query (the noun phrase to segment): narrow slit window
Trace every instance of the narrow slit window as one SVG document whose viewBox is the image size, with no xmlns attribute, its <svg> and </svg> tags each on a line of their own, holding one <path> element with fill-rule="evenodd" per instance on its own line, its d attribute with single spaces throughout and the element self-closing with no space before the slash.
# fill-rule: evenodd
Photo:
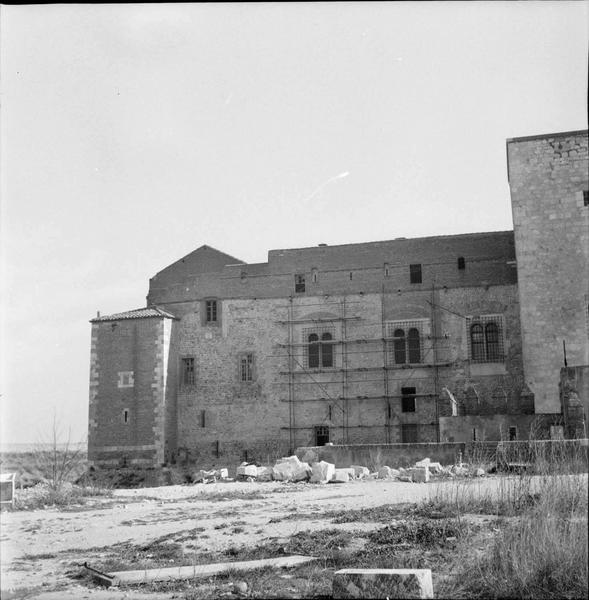
<svg viewBox="0 0 589 600">
<path fill-rule="evenodd" d="M 589 190 L 584 190 L 583 192 L 583 196 L 584 206 L 589 206 Z"/>
<path fill-rule="evenodd" d="M 207 411 L 203 410 L 201 412 L 201 427 L 204 428 L 205 428 L 206 424 L 206 412 Z"/>
<path fill-rule="evenodd" d="M 129 421 L 129 411 L 128 409 L 124 409 L 123 414 L 123 421 L 126 425 Z"/>
</svg>

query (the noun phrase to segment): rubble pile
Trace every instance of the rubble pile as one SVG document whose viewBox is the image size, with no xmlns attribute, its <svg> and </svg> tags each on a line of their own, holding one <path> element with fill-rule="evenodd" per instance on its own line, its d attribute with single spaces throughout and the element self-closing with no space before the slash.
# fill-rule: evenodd
<svg viewBox="0 0 589 600">
<path fill-rule="evenodd" d="M 296 456 L 282 457 L 272 466 L 262 466 L 256 463 L 243 462 L 236 469 L 236 481 L 261 482 L 275 481 L 290 482 L 307 482 L 316 484 L 339 483 L 347 483 L 351 481 L 374 480 L 384 480 L 419 483 L 428 483 L 432 478 L 481 477 L 486 476 L 486 471 L 479 467 L 471 466 L 461 463 L 449 466 L 444 466 L 427 458 L 416 462 L 411 468 L 393 468 L 385 465 L 372 473 L 368 467 L 360 465 L 352 465 L 346 468 L 336 468 L 335 464 L 316 460 L 318 456 L 308 453 L 302 458 L 309 458 L 310 462 L 302 461 Z M 211 483 L 217 481 L 232 481 L 228 476 L 228 468 L 207 471 L 201 470 L 193 475 L 193 482 Z"/>
</svg>

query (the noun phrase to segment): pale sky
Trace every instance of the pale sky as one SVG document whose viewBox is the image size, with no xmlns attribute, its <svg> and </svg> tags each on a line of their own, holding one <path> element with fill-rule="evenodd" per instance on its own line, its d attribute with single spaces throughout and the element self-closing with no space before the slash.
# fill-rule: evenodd
<svg viewBox="0 0 589 600">
<path fill-rule="evenodd" d="M 1 41 L 1 263 L 2 267 L 1 406 L 2 442 L 34 442 L 46 436 L 54 413 L 77 442 L 87 435 L 90 318 L 144 306 L 150 276 L 205 243 L 248 262 L 264 262 L 270 249 L 512 229 L 505 149 L 506 138 L 587 128 L 588 3 L 584 2 L 377 2 L 271 4 L 49 5 L 0 7 Z"/>
</svg>

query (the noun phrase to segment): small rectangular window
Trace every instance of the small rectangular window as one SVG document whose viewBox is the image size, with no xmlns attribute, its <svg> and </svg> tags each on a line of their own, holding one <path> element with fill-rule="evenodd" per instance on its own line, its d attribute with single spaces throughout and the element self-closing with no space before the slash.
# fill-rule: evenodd
<svg viewBox="0 0 589 600">
<path fill-rule="evenodd" d="M 206 306 L 206 323 L 212 323 L 217 322 L 217 300 L 206 300 L 205 304 Z"/>
<path fill-rule="evenodd" d="M 388 263 L 384 263 L 384 277 L 389 277 L 390 274 L 389 265 Z"/>
<path fill-rule="evenodd" d="M 510 426 L 509 429 L 509 440 L 512 441 L 517 440 L 517 427 L 515 426 Z"/>
<path fill-rule="evenodd" d="M 315 429 L 315 438 L 316 446 L 323 446 L 329 442 L 329 427 L 325 426 L 316 426 Z"/>
<path fill-rule="evenodd" d="M 402 412 L 415 412 L 416 408 L 416 404 L 415 399 L 416 388 L 412 387 L 403 387 L 401 391 L 402 395 Z"/>
<path fill-rule="evenodd" d="M 253 381 L 253 363 L 254 361 L 253 354 L 245 354 L 240 357 L 240 380 L 244 382 L 248 382 Z"/>
<path fill-rule="evenodd" d="M 477 441 L 477 432 L 476 428 L 473 428 L 472 431 L 472 437 L 473 441 Z"/>
<path fill-rule="evenodd" d="M 584 190 L 583 192 L 583 196 L 584 206 L 589 206 L 589 190 Z"/>
<path fill-rule="evenodd" d="M 410 283 L 413 284 L 422 283 L 422 264 L 410 264 Z"/>
<path fill-rule="evenodd" d="M 188 357 L 186 358 L 182 358 L 182 383 L 186 385 L 195 385 L 195 380 L 194 357 Z"/>
<path fill-rule="evenodd" d="M 417 424 L 402 424 L 401 429 L 402 443 L 417 443 Z"/>
<path fill-rule="evenodd" d="M 464 270 L 465 268 L 465 261 L 464 257 L 458 257 L 457 262 L 457 266 L 459 270 Z"/>
<path fill-rule="evenodd" d="M 117 384 L 118 388 L 127 388 L 134 387 L 134 371 L 126 371 L 124 372 L 118 372 L 118 380 Z"/>
<path fill-rule="evenodd" d="M 305 275 L 303 274 L 295 274 L 295 293 L 304 293 L 305 291 Z"/>
</svg>

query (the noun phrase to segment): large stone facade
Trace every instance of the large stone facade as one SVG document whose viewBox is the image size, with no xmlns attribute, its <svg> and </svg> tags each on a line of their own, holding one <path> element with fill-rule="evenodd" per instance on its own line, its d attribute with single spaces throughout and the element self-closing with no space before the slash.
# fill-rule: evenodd
<svg viewBox="0 0 589 600">
<path fill-rule="evenodd" d="M 524 368 L 528 385 L 535 395 L 536 411 L 549 413 L 560 411 L 559 384 L 561 367 L 565 365 L 565 348 L 567 364 L 573 366 L 589 365 L 589 201 L 587 197 L 589 170 L 587 130 L 550 135 L 512 139 L 507 142 L 508 172 L 512 203 L 521 309 Z"/>
<path fill-rule="evenodd" d="M 533 369 L 534 352 L 546 351 L 528 320 L 549 302 L 560 302 L 554 281 L 549 283 L 551 298 L 542 298 L 542 279 L 553 276 L 563 285 L 548 252 L 537 248 L 534 235 L 556 236 L 548 243 L 556 254 L 572 251 L 565 272 L 581 271 L 588 251 L 575 247 L 565 220 L 581 245 L 587 234 L 587 208 L 579 205 L 584 183 L 576 166 L 552 165 L 557 181 L 572 179 L 560 205 L 567 218 L 548 208 L 549 187 L 540 189 L 540 167 L 530 166 L 558 136 L 543 137 L 533 142 L 514 140 L 507 145 L 514 207 L 515 233 L 508 231 L 293 249 L 270 250 L 267 263 L 248 264 L 205 245 L 156 274 L 150 281 L 146 308 L 92 320 L 89 455 L 96 464 L 136 463 L 155 466 L 170 461 L 187 461 L 205 466 L 244 460 L 270 461 L 301 446 L 315 446 L 329 442 L 345 444 L 422 443 L 527 438 L 534 435 L 538 413 L 552 413 L 539 421 L 555 425 L 559 422 L 558 366 L 554 381 Z M 567 349 L 574 361 L 587 361 L 586 336 L 573 335 L 578 319 L 580 285 L 571 282 L 568 289 L 576 299 L 559 318 L 558 331 L 566 330 Z M 526 190 L 526 180 L 547 207 L 528 206 L 535 197 Z M 551 395 L 542 385 L 555 384 L 557 407 L 544 400 Z M 575 134 L 568 151 L 583 149 L 582 136 Z M 530 390 L 544 399 L 534 407 L 534 395 Z"/>
</svg>

